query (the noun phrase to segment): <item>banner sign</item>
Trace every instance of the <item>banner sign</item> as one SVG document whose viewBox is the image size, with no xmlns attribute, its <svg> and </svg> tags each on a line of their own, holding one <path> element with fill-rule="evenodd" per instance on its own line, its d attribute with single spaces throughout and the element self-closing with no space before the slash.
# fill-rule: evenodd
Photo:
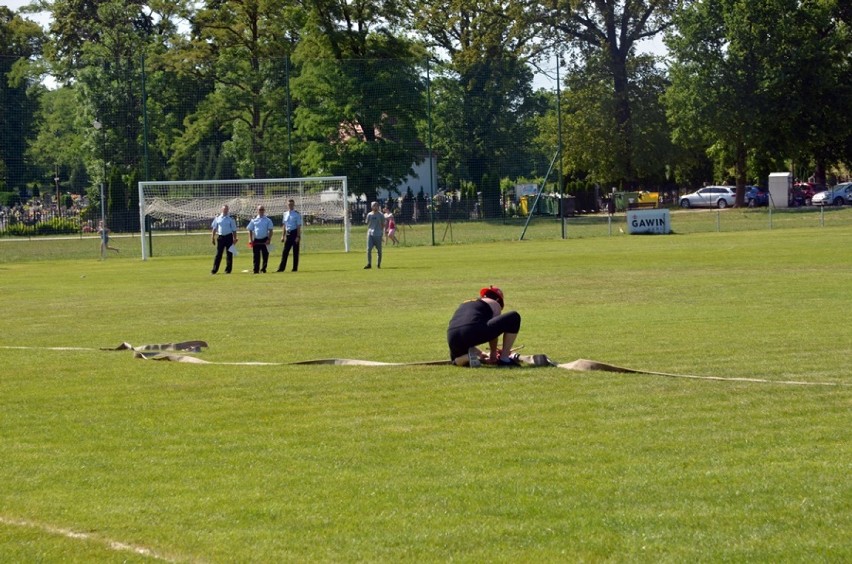
<svg viewBox="0 0 852 564">
<path fill-rule="evenodd" d="M 650 210 L 631 210 L 626 213 L 628 232 L 630 234 L 666 234 L 671 233 L 670 214 L 668 209 L 652 209 Z"/>
</svg>

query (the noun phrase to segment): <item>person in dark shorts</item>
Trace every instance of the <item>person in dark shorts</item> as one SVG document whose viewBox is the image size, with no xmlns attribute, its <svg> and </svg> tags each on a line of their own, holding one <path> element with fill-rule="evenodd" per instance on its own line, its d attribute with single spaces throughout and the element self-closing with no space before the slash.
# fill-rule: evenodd
<svg viewBox="0 0 852 564">
<path fill-rule="evenodd" d="M 450 321 L 447 331 L 447 339 L 453 364 L 476 366 L 483 362 L 501 367 L 512 367 L 518 365 L 518 355 L 510 352 L 520 330 L 521 320 L 520 314 L 514 311 L 503 313 L 504 303 L 504 293 L 497 287 L 489 286 L 480 290 L 480 298 L 461 303 Z M 487 355 L 476 347 L 487 342 L 490 350 Z M 498 342 L 502 334 L 502 343 L 498 349 Z"/>
</svg>

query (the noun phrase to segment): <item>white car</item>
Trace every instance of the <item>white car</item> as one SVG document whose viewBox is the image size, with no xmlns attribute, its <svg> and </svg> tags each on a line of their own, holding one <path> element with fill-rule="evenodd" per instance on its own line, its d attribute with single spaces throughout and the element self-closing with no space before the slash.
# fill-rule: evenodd
<svg viewBox="0 0 852 564">
<path fill-rule="evenodd" d="M 840 206 L 846 204 L 852 204 L 852 182 L 839 184 L 828 190 L 817 193 L 813 196 L 811 201 L 812 205 L 816 205 L 820 206 L 827 205 L 833 205 Z"/>
<path fill-rule="evenodd" d="M 680 198 L 680 205 L 683 208 L 700 207 L 712 207 L 725 208 L 734 205 L 736 196 L 736 188 L 729 186 L 707 186 L 696 191 L 685 195 Z"/>
</svg>

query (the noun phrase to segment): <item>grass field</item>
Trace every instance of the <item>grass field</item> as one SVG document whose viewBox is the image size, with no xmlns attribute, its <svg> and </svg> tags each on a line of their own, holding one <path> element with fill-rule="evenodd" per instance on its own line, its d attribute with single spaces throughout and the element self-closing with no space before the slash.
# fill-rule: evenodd
<svg viewBox="0 0 852 564">
<path fill-rule="evenodd" d="M 139 261 L 137 249 L 96 261 L 97 242 L 84 241 L 89 258 L 70 245 L 58 259 L 55 242 L 0 243 L 0 290 L 5 301 L 0 331 L 0 561 L 478 561 L 684 561 L 847 562 L 852 560 L 852 347 L 852 225 L 738 232 L 721 229 L 651 237 L 617 236 L 386 248 L 383 269 L 363 271 L 363 252 L 305 252 L 298 273 L 250 275 L 250 253 L 240 253 L 232 275 L 210 276 L 211 251 Z M 559 368 L 465 369 L 448 366 L 393 367 L 192 365 L 134 360 L 131 354 L 94 348 L 200 339 L 211 345 L 200 357 L 213 362 L 285 362 L 336 357 L 391 361 L 435 360 L 446 357 L 445 328 L 453 309 L 487 283 L 501 286 L 509 308 L 522 312 L 524 353 L 545 353 L 560 363 L 582 358 L 673 374 L 770 380 L 766 383 L 567 371 Z M 45 347 L 80 347 L 87 350 L 57 351 Z"/>
</svg>

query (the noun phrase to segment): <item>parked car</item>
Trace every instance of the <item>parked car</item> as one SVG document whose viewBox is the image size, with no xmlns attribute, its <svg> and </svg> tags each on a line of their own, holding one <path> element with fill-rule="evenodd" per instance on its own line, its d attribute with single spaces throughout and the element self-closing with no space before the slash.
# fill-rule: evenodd
<svg viewBox="0 0 852 564">
<path fill-rule="evenodd" d="M 813 205 L 831 205 L 840 206 L 846 204 L 852 204 L 852 182 L 839 184 L 828 190 L 820 192 L 813 196 L 812 201 Z"/>
<path fill-rule="evenodd" d="M 812 205 L 813 196 L 820 191 L 824 190 L 824 186 L 808 182 L 801 182 L 794 184 L 790 193 L 789 204 L 792 206 Z"/>
<path fill-rule="evenodd" d="M 750 207 L 769 206 L 769 196 L 767 191 L 758 186 L 746 186 L 744 198 L 745 203 Z"/>
<path fill-rule="evenodd" d="M 731 206 L 735 203 L 736 188 L 729 186 L 707 186 L 696 191 L 685 195 L 680 198 L 680 205 L 683 208 L 700 207 L 712 207 L 725 208 Z"/>
</svg>

